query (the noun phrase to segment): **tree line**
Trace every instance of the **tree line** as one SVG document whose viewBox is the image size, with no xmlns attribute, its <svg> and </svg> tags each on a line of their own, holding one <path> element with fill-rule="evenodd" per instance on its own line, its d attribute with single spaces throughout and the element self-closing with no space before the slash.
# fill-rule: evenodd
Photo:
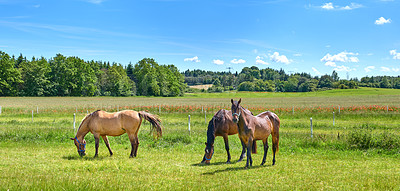
<svg viewBox="0 0 400 191">
<path fill-rule="evenodd" d="M 33 57 L 31 60 L 26 59 L 22 54 L 16 58 L 14 56 L 10 57 L 7 53 L 0 51 L 0 96 L 133 96 L 137 95 L 146 96 L 179 96 L 183 95 L 186 87 L 183 76 L 174 65 L 159 65 L 154 59 L 148 58 L 143 59 L 134 65 L 130 62 L 125 68 L 121 64 L 98 61 L 85 61 L 77 57 L 65 57 L 61 53 L 50 59 Z"/>
<path fill-rule="evenodd" d="M 270 68 L 260 69 L 255 66 L 250 67 L 244 67 L 240 73 L 220 72 L 215 72 L 199 70 L 187 70 L 183 73 L 185 76 L 185 82 L 189 85 L 213 84 L 212 88 L 208 89 L 209 92 L 219 92 L 237 89 L 239 91 L 255 91 L 278 92 L 306 92 L 331 89 L 355 89 L 359 87 L 394 88 L 400 90 L 400 76 L 396 77 L 387 76 L 365 77 L 361 78 L 361 80 L 354 78 L 348 80 L 340 79 L 337 72 L 333 71 L 331 75 L 313 76 L 307 73 L 300 73 L 288 74 L 282 69 L 278 70 Z"/>
<path fill-rule="evenodd" d="M 137 96 L 183 96 L 185 92 L 192 92 L 197 91 L 186 86 L 193 85 L 214 84 L 207 92 L 218 92 L 235 90 L 239 91 L 288 92 L 306 92 L 330 89 L 353 89 L 361 87 L 391 88 L 400 89 L 400 77 L 382 76 L 364 77 L 360 80 L 353 78 L 348 80 L 340 79 L 334 70 L 331 75 L 313 76 L 307 73 L 300 73 L 288 74 L 282 69 L 278 70 L 270 68 L 260 69 L 255 66 L 243 68 L 240 73 L 206 71 L 202 70 L 187 70 L 181 73 L 174 65 L 159 65 L 153 58 L 144 58 L 135 64 L 129 63 L 125 68 L 121 64 L 99 61 L 85 61 L 77 57 L 66 57 L 61 54 L 49 59 L 42 57 L 29 60 L 21 54 L 17 57 L 11 56 L 4 52 L 0 51 L 0 96 Z"/>
</svg>

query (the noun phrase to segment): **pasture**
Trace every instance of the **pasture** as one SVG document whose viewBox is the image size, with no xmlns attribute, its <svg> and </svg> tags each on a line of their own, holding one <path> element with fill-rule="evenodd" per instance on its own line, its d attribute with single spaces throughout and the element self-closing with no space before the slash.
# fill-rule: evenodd
<svg viewBox="0 0 400 191">
<path fill-rule="evenodd" d="M 362 88 L 357 90 L 333 90 L 321 92 L 299 93 L 241 93 L 191 94 L 178 98 L 132 97 L 123 98 L 107 97 L 24 98 L 4 97 L 0 98 L 0 190 L 159 190 L 257 190 L 266 189 L 291 190 L 400 190 L 400 90 Z M 226 154 L 222 137 L 216 137 L 215 151 L 210 165 L 199 164 L 204 154 L 207 126 L 208 122 L 216 111 L 223 108 L 230 109 L 230 98 L 242 98 L 242 105 L 256 114 L 266 110 L 274 111 L 281 119 L 279 152 L 276 157 L 276 165 L 272 166 L 271 137 L 266 165 L 260 166 L 263 154 L 262 143 L 258 141 L 258 153 L 253 155 L 253 167 L 244 170 L 245 162 L 236 162 L 241 152 L 241 147 L 237 134 L 229 137 L 230 148 L 233 164 L 225 164 Z M 87 113 L 99 109 L 112 112 L 124 109 L 143 110 L 159 115 L 164 126 L 163 137 L 156 141 L 151 134 L 149 123 L 142 124 L 139 133 L 139 142 L 138 157 L 129 159 L 131 145 L 126 134 L 119 137 L 108 137 L 114 154 L 111 158 L 104 143 L 100 141 L 99 158 L 92 158 L 95 152 L 93 135 L 89 133 L 85 138 L 87 142 L 86 151 L 87 155 L 81 158 L 70 138 L 75 136 L 73 126 L 73 114 L 76 113 L 76 128 Z M 313 120 L 313 139 L 310 134 L 310 120 L 311 116 Z M 191 130 L 189 135 L 188 126 L 188 115 L 191 116 Z M 333 126 L 333 112 L 335 112 L 335 123 Z"/>
</svg>

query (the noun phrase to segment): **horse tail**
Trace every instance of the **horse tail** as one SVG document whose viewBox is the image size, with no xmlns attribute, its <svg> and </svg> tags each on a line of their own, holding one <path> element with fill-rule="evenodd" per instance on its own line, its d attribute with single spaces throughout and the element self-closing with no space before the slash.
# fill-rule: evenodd
<svg viewBox="0 0 400 191">
<path fill-rule="evenodd" d="M 162 126 L 160 118 L 156 115 L 148 113 L 144 111 L 139 111 L 139 116 L 143 119 L 147 120 L 148 121 L 152 124 L 152 131 L 155 130 L 156 130 L 155 136 L 157 137 L 157 138 L 162 136 Z"/>
<path fill-rule="evenodd" d="M 272 134 L 273 150 L 277 152 L 278 152 L 279 148 L 279 136 L 280 120 L 278 116 L 275 113 L 271 112 L 266 112 L 269 114 L 267 114 L 273 125 L 271 133 Z"/>
</svg>

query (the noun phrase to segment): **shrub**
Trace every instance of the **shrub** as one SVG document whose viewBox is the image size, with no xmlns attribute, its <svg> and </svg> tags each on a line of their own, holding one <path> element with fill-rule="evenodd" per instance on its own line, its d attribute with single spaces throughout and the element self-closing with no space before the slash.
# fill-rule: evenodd
<svg viewBox="0 0 400 191">
<path fill-rule="evenodd" d="M 360 149 L 371 149 L 369 148 L 383 149 L 390 150 L 395 149 L 400 147 L 400 137 L 397 135 L 389 132 L 385 132 L 377 134 L 372 133 L 371 131 L 365 130 L 357 130 L 349 133 L 347 140 L 350 147 Z"/>
</svg>

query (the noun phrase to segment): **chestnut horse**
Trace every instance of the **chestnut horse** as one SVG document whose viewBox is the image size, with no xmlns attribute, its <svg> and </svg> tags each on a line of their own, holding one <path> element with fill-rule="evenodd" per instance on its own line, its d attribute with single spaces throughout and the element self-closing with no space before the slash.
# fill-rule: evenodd
<svg viewBox="0 0 400 191">
<path fill-rule="evenodd" d="M 264 154 L 263 159 L 261 165 L 265 164 L 267 152 L 269 147 L 268 144 L 268 138 L 271 133 L 272 137 L 272 142 L 273 158 L 272 165 L 276 164 L 275 163 L 275 155 L 279 148 L 279 134 L 280 120 L 278 116 L 274 113 L 268 111 L 261 113 L 257 116 L 253 116 L 249 111 L 244 109 L 240 104 L 241 103 L 241 99 L 238 101 L 234 101 L 231 99 L 232 107 L 231 105 L 231 110 L 234 123 L 237 123 L 238 127 L 238 131 L 241 142 L 247 146 L 247 160 L 245 168 L 252 166 L 252 162 L 251 152 L 248 151 L 252 146 L 254 140 L 262 140 L 264 145 Z"/>
<path fill-rule="evenodd" d="M 111 150 L 107 136 L 119 136 L 127 132 L 132 146 L 130 157 L 136 157 L 139 143 L 138 138 L 138 132 L 143 119 L 144 119 L 150 122 L 157 133 L 156 136 L 158 137 L 162 136 L 162 127 L 160 119 L 155 115 L 142 111 L 138 112 L 131 110 L 126 110 L 118 112 L 112 113 L 105 112 L 105 111 L 98 110 L 87 115 L 82 121 L 76 134 L 75 138 L 71 138 L 74 142 L 77 148 L 78 152 L 81 157 L 85 155 L 85 150 L 86 142 L 84 138 L 89 131 L 94 135 L 95 141 L 95 149 L 96 149 L 94 157 L 98 157 L 99 138 L 102 137 L 108 149 L 111 156 L 114 154 Z"/>
<path fill-rule="evenodd" d="M 201 163 L 209 164 L 214 152 L 214 143 L 216 136 L 222 136 L 224 140 L 226 150 L 228 159 L 227 159 L 226 163 L 230 163 L 231 155 L 230 156 L 229 146 L 228 135 L 233 135 L 238 133 L 238 129 L 236 124 L 232 120 L 232 114 L 230 110 L 220 109 L 222 110 L 217 111 L 213 117 L 209 122 L 207 133 L 207 142 L 204 144 L 206 145 L 205 152 L 203 159 Z M 242 161 L 245 153 L 246 148 L 244 144 L 242 144 L 242 151 L 240 157 L 238 161 Z M 252 152 L 256 154 L 257 146 L 254 141 L 253 145 Z"/>
</svg>

